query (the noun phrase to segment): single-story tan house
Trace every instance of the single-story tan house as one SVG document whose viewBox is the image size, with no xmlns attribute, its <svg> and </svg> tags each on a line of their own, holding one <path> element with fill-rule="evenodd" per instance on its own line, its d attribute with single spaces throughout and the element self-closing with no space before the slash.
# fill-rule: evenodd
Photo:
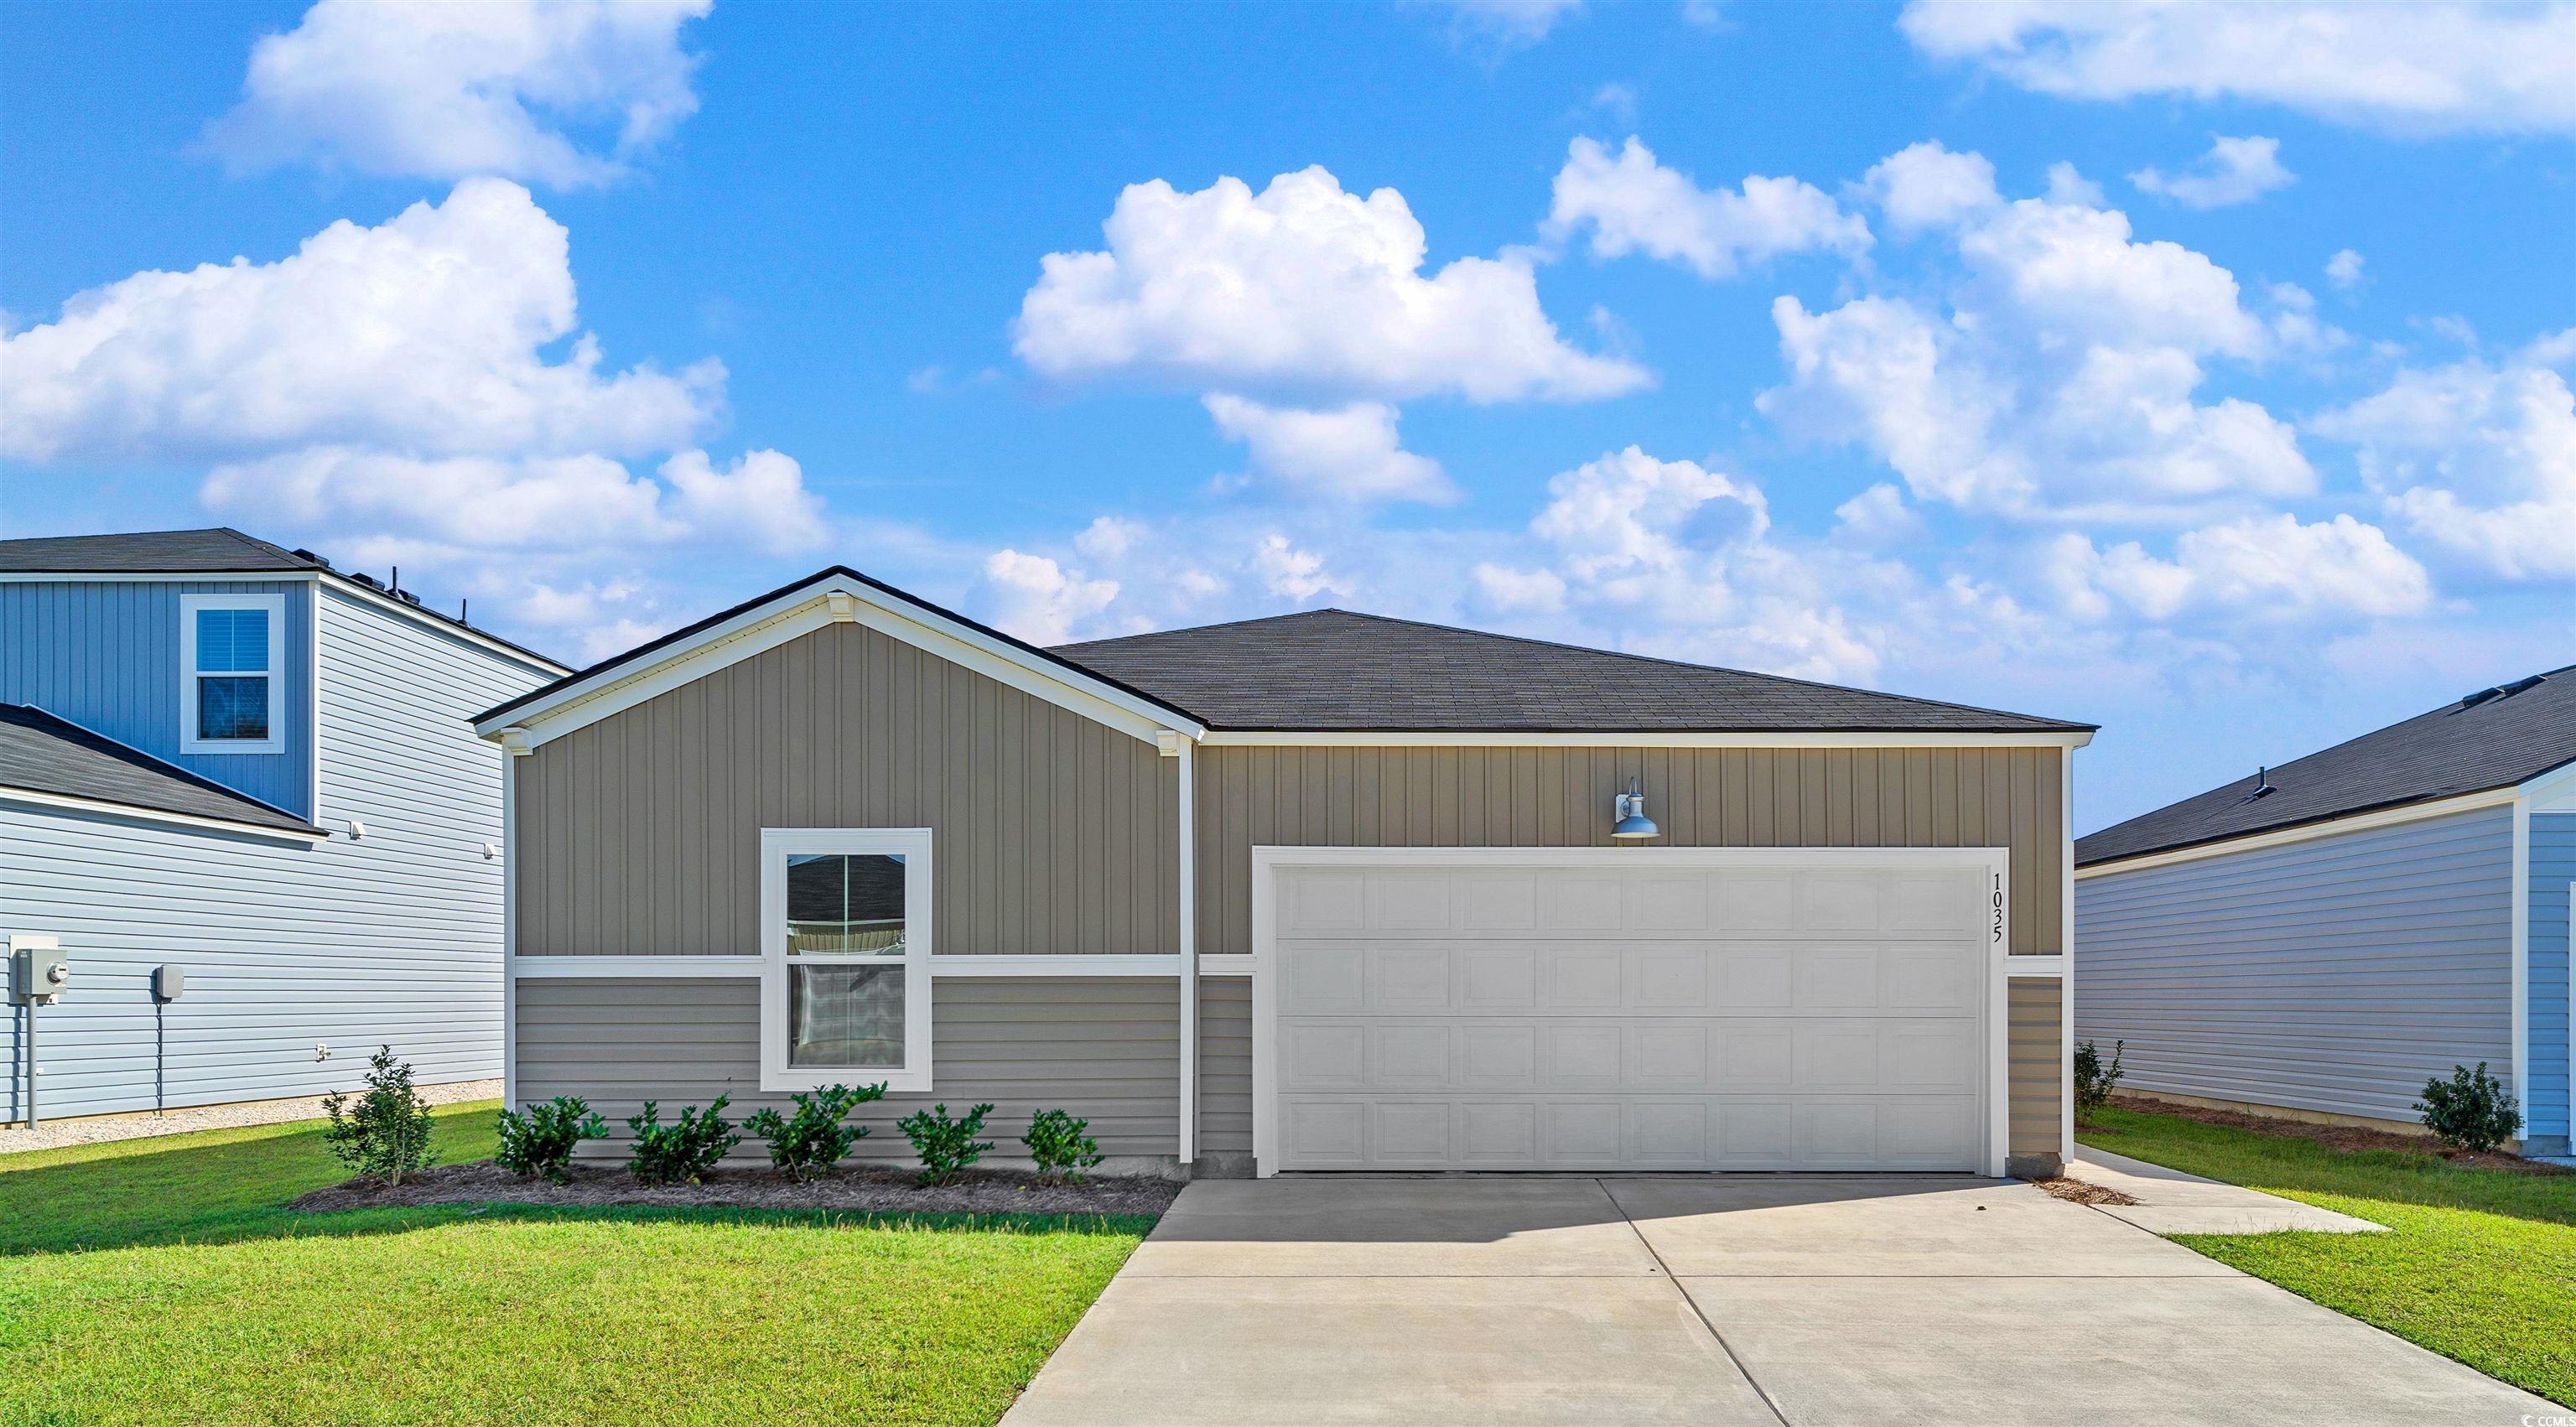
<svg viewBox="0 0 2576 1427">
<path fill-rule="evenodd" d="M 736 1113 L 827 1082 L 888 1083 L 862 1155 L 905 1156 L 890 1121 L 920 1104 L 992 1102 L 1001 1163 L 1034 1108 L 1085 1116 L 1115 1167 L 1207 1176 L 1341 1170 L 1873 1170 L 2052 1173 L 2070 1147 L 2065 1016 L 2070 909 L 2069 766 L 2090 725 L 1331 610 L 1042 649 L 836 566 L 505 703 L 475 720 L 507 765 L 507 1093 L 514 1103 L 578 1093 L 619 1121 L 648 1098 L 671 1110 L 729 1093 Z"/>
</svg>

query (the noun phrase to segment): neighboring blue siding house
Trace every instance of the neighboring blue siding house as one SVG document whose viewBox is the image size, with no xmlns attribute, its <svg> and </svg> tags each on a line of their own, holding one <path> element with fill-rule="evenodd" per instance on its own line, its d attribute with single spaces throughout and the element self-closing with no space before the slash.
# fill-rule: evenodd
<svg viewBox="0 0 2576 1427">
<path fill-rule="evenodd" d="M 2481 691 L 2450 705 L 2092 834 L 2076 842 L 2074 1034 L 2103 1048 L 2125 1041 L 2126 1090 L 2169 1098 L 2411 1126 L 2425 1080 L 2483 1060 L 2522 1102 L 2526 1155 L 2569 1154 L 2571 1062 L 2570 896 L 2576 889 L 2576 665 Z"/>
<path fill-rule="evenodd" d="M 0 541 L 0 936 L 55 939 L 74 970 L 70 992 L 39 1012 L 34 1109 L 47 1119 L 312 1095 L 351 1085 L 376 1045 L 391 1044 L 427 1085 L 500 1074 L 503 881 L 500 754 L 472 735 L 466 716 L 560 677 L 564 667 L 310 554 L 219 529 Z M 27 1011 L 13 1006 L 0 1030 L 0 1121 L 28 1119 Z M 151 974 L 163 964 L 182 968 L 179 996 L 156 997 Z"/>
</svg>

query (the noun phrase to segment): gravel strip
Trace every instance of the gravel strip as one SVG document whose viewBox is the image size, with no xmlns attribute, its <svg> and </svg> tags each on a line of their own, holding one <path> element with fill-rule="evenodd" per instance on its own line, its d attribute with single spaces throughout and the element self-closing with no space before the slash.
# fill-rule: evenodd
<svg viewBox="0 0 2576 1427">
<path fill-rule="evenodd" d="M 319 1096 L 178 1109 L 159 1113 L 44 1122 L 32 1132 L 21 1123 L 0 1127 L 0 1154 L 136 1139 L 205 1130 L 319 1119 L 326 1114 Z M 441 1105 L 500 1098 L 503 1083 L 497 1078 L 417 1087 L 428 1104 Z"/>
<path fill-rule="evenodd" d="M 718 1169 L 699 1185 L 640 1187 L 622 1168 L 603 1165 L 572 1165 L 565 1185 L 521 1178 L 487 1162 L 427 1168 L 390 1190 L 361 1178 L 305 1194 L 288 1207 L 303 1211 L 466 1203 L 504 1203 L 580 1207 L 626 1206 L 844 1210 L 882 1212 L 1160 1215 L 1184 1187 L 1180 1181 L 1145 1177 L 1095 1177 L 1077 1185 L 1039 1185 L 1029 1172 L 1005 1170 L 968 1171 L 946 1186 L 919 1187 L 910 1171 L 871 1167 L 845 1168 L 801 1185 L 764 1168 Z"/>
</svg>

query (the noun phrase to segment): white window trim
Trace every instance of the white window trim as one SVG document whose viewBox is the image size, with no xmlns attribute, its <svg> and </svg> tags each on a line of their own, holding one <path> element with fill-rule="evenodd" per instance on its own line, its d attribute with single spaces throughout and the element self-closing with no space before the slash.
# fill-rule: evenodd
<svg viewBox="0 0 2576 1427">
<path fill-rule="evenodd" d="M 241 754 L 271 754 L 285 751 L 284 671 L 285 597 L 281 594 L 183 594 L 180 598 L 180 749 L 190 755 Z M 200 611 L 250 609 L 264 611 L 268 625 L 268 663 L 260 675 L 268 680 L 268 737 L 259 740 L 205 739 L 198 737 L 198 692 L 197 625 Z M 211 671 L 213 676 L 248 675 L 253 671 Z"/>
<path fill-rule="evenodd" d="M 932 977 L 933 835 L 931 829 L 764 829 L 761 834 L 760 866 L 761 1088 L 765 1091 L 810 1090 L 833 1084 L 885 1084 L 890 1091 L 929 1091 L 932 1087 Z M 901 1067 L 869 1068 L 790 1066 L 787 1056 L 786 858 L 794 854 L 901 854 L 905 859 L 905 1062 Z M 894 960 L 881 957 L 799 957 L 796 961 L 813 964 Z"/>
</svg>

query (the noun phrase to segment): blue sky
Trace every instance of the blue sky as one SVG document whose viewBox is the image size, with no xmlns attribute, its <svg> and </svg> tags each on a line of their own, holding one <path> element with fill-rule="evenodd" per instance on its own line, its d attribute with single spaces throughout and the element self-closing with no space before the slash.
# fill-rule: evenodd
<svg viewBox="0 0 2576 1427">
<path fill-rule="evenodd" d="M 329 4 L 20 7 L 0 59 L 0 310 L 0 521 L 11 536 L 228 523 L 377 572 L 570 659 L 600 656 L 824 564 L 844 561 L 1033 638 L 1059 640 L 1335 604 L 2098 721 L 2106 731 L 2079 764 L 2079 823 L 2088 829 L 2576 654 L 2575 128 L 2576 11 L 2562 5 L 2300 7 L 1631 5 L 1577 3 L 899 7 L 511 2 L 412 10 Z"/>
</svg>

